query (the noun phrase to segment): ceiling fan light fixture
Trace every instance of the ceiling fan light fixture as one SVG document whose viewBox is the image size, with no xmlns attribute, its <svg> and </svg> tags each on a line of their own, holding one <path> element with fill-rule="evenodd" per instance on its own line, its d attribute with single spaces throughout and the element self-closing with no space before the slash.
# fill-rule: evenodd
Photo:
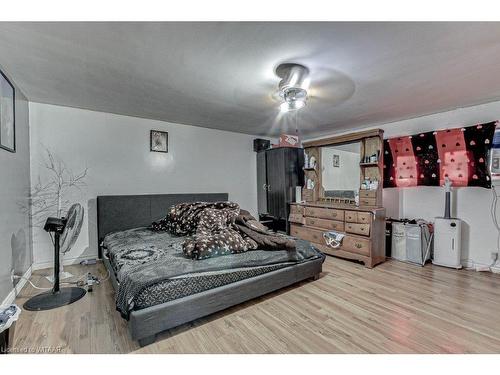
<svg viewBox="0 0 500 375">
<path fill-rule="evenodd" d="M 303 98 L 299 98 L 287 100 L 286 98 L 285 101 L 280 104 L 280 108 L 281 112 L 286 112 L 294 110 L 298 110 L 306 106 L 306 97 Z"/>
<path fill-rule="evenodd" d="M 308 78 L 309 71 L 306 67 L 299 64 L 286 63 L 278 66 L 275 73 L 282 79 L 279 84 L 279 94 L 283 101 L 280 105 L 280 110 L 284 112 L 301 109 L 305 106 L 307 98 L 307 92 L 306 88 L 309 84 L 309 76 Z"/>
<path fill-rule="evenodd" d="M 301 88 L 308 89 L 304 86 L 309 82 L 308 78 L 309 74 L 309 69 L 303 65 L 292 63 L 285 63 L 279 65 L 276 69 L 276 73 L 281 79 L 279 86 L 279 90 L 283 91 L 288 88 Z"/>
</svg>

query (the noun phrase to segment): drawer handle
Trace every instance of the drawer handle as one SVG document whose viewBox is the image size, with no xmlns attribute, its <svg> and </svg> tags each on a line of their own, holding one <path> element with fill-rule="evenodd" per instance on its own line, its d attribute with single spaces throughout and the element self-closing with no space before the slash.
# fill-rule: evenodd
<svg viewBox="0 0 500 375">
<path fill-rule="evenodd" d="M 358 243 L 355 243 L 355 247 L 359 249 L 363 248 L 362 247 L 362 244 Z"/>
<path fill-rule="evenodd" d="M 316 222 L 314 220 L 310 220 L 310 223 L 313 224 Z"/>
</svg>

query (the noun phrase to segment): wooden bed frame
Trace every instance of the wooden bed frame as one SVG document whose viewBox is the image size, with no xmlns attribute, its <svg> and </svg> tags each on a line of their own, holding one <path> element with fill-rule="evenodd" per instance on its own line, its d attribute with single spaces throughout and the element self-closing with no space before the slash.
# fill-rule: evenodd
<svg viewBox="0 0 500 375">
<path fill-rule="evenodd" d="M 322 271 L 323 258 L 288 267 L 188 296 L 139 310 L 131 311 L 128 327 L 132 339 L 137 340 L 142 347 L 154 342 L 158 333 L 266 294 L 310 278 L 317 279 Z M 102 257 L 102 241 L 106 234 L 116 231 L 130 229 L 143 226 L 149 226 L 152 222 L 165 216 L 167 210 L 171 205 L 184 202 L 203 201 L 227 201 L 229 196 L 225 193 L 205 193 L 203 194 L 175 194 L 155 195 L 97 196 L 97 219 L 99 246 L 99 256 Z M 104 258 L 103 262 L 110 273 L 110 278 L 116 291 L 119 285 L 112 267 L 108 259 Z"/>
</svg>

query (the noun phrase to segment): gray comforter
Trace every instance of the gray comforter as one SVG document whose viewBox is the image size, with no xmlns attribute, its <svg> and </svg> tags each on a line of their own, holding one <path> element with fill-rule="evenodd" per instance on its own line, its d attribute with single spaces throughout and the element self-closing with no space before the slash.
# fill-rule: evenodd
<svg viewBox="0 0 500 375">
<path fill-rule="evenodd" d="M 288 266 L 319 258 L 324 256 L 309 243 L 298 239 L 296 249 L 271 251 L 257 250 L 239 254 L 231 254 L 220 257 L 201 260 L 194 260 L 186 258 L 182 251 L 182 243 L 187 237 L 176 237 L 167 232 L 154 232 L 147 228 L 138 228 L 136 229 L 110 234 L 105 237 L 104 245 L 108 250 L 108 255 L 112 260 L 117 271 L 117 278 L 120 282 L 116 300 L 117 309 L 126 319 L 134 306 L 134 299 L 141 291 L 150 286 L 166 280 L 206 273 L 251 267 L 277 265 Z"/>
</svg>

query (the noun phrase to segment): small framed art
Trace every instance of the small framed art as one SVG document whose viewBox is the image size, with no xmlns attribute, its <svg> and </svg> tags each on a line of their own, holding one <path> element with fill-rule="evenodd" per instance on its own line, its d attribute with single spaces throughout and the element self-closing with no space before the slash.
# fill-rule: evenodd
<svg viewBox="0 0 500 375">
<path fill-rule="evenodd" d="M 0 148 L 4 149 L 11 152 L 16 152 L 15 141 L 15 91 L 14 87 L 5 75 L 0 70 Z"/>
<path fill-rule="evenodd" d="M 155 152 L 159 152 L 168 153 L 168 132 L 161 131 L 155 130 L 151 130 L 150 133 L 150 151 Z"/>
<path fill-rule="evenodd" d="M 333 167 L 340 167 L 340 155 L 336 154 L 334 154 L 333 157 Z"/>
</svg>

